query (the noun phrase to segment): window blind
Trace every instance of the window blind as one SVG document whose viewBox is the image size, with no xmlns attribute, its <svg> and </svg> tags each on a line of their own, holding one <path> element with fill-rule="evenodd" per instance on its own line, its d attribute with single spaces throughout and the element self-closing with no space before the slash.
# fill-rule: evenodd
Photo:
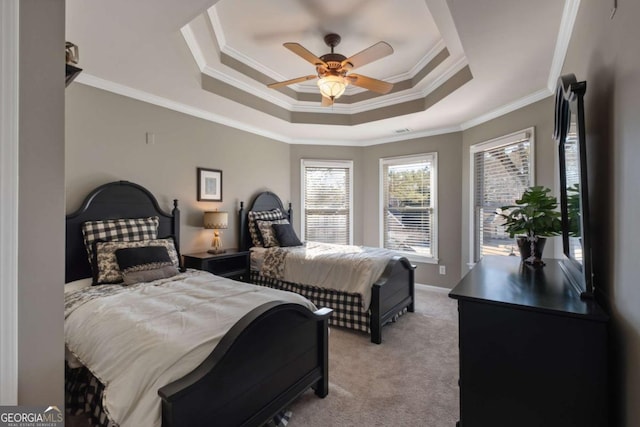
<svg viewBox="0 0 640 427">
<path fill-rule="evenodd" d="M 506 205 L 513 205 L 520 197 L 526 188 L 532 185 L 532 150 L 530 133 L 521 133 L 513 137 L 510 141 L 497 145 L 487 144 L 484 149 L 482 144 L 473 155 L 474 187 L 473 191 L 475 248 L 474 249 L 474 261 L 478 261 L 483 255 L 515 255 L 517 251 L 514 239 L 505 232 L 503 224 L 503 219 L 496 214 L 496 209 Z"/>
<path fill-rule="evenodd" d="M 304 195 L 303 199 L 304 207 L 304 239 L 312 241 L 341 244 L 351 244 L 351 164 L 343 166 L 331 165 L 324 166 L 317 164 L 303 164 L 304 188 Z"/>
<path fill-rule="evenodd" d="M 424 257 L 435 258 L 435 233 L 436 229 L 435 214 L 435 154 L 400 158 L 382 159 L 383 211 L 383 247 L 394 250 L 411 253 Z"/>
</svg>

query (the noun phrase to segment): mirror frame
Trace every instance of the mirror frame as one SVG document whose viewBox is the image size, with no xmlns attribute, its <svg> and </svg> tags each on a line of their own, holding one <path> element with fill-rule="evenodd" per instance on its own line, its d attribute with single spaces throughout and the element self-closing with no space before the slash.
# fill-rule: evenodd
<svg viewBox="0 0 640 427">
<path fill-rule="evenodd" d="M 558 148 L 560 172 L 560 194 L 562 225 L 562 234 L 564 258 L 559 262 L 571 283 L 583 299 L 593 297 L 592 263 L 591 254 L 591 236 L 589 225 L 588 184 L 584 111 L 584 95 L 586 91 L 586 81 L 578 82 L 573 74 L 560 76 L 557 85 L 555 103 L 555 117 L 554 138 L 558 143 Z M 567 176 L 565 152 L 565 145 L 571 122 L 572 114 L 576 120 L 577 147 L 579 155 L 579 173 L 580 217 L 579 222 L 583 253 L 582 263 L 571 255 L 569 239 L 570 235 L 570 228 L 568 211 Z"/>
</svg>

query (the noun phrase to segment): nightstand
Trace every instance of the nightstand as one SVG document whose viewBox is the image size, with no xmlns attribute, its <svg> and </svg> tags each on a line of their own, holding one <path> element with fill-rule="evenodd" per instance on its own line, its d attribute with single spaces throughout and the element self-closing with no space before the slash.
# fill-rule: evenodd
<svg viewBox="0 0 640 427">
<path fill-rule="evenodd" d="M 217 254 L 211 254 L 207 252 L 194 253 L 183 255 L 185 267 L 207 271 L 220 276 L 230 278 L 235 280 L 248 282 L 250 269 L 250 251 L 239 251 L 235 249 L 227 249 L 225 253 Z"/>
</svg>

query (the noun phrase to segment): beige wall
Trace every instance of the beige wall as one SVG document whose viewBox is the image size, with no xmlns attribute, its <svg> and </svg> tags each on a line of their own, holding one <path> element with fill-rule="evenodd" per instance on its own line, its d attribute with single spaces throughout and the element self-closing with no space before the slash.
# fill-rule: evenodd
<svg viewBox="0 0 640 427">
<path fill-rule="evenodd" d="M 640 1 L 619 1 L 614 20 L 610 19 L 610 9 L 613 3 L 596 0 L 582 0 L 562 73 L 574 73 L 578 80 L 586 80 L 585 108 L 591 220 L 594 274 L 594 284 L 603 295 L 602 300 L 611 307 L 611 378 L 613 383 L 611 404 L 614 417 L 611 426 L 640 426 L 640 289 L 637 271 L 640 257 L 640 228 L 637 221 L 640 216 L 640 141 L 640 58 L 638 54 Z"/>
<path fill-rule="evenodd" d="M 448 287 L 454 286 L 460 278 L 458 266 L 460 265 L 459 245 L 460 239 L 460 161 L 461 133 L 450 134 L 366 147 L 349 147 L 298 145 L 291 145 L 291 165 L 292 201 L 295 212 L 299 212 L 301 207 L 300 198 L 300 159 L 354 160 L 354 245 L 379 246 L 379 162 L 381 158 L 433 152 L 438 153 L 438 248 L 439 264 L 449 267 L 446 275 L 438 275 L 438 265 L 419 263 L 416 273 L 416 282 L 424 284 Z M 299 214 L 294 224 L 299 231 Z"/>
<path fill-rule="evenodd" d="M 161 207 L 170 212 L 173 199 L 178 199 L 181 212 L 181 251 L 185 253 L 207 249 L 211 245 L 212 230 L 202 230 L 202 212 L 217 209 L 229 212 L 229 229 L 222 231 L 222 247 L 237 248 L 238 236 L 237 210 L 241 201 L 248 203 L 257 192 L 271 190 L 286 200 L 290 198 L 289 145 L 166 109 L 80 84 L 74 83 L 66 91 L 66 165 L 67 213 L 77 210 L 86 194 L 98 185 L 117 180 L 128 180 L 146 187 L 157 197 Z M 196 167 L 223 170 L 223 202 L 197 202 Z M 146 144 L 146 132 L 155 134 L 155 144 Z"/>
<path fill-rule="evenodd" d="M 378 246 L 380 230 L 379 217 L 379 162 L 381 158 L 415 154 L 436 152 L 438 156 L 438 187 L 437 191 L 438 199 L 438 252 L 439 264 L 435 264 L 417 263 L 416 283 L 447 287 L 453 287 L 460 278 L 458 267 L 460 263 L 460 206 L 461 176 L 460 172 L 461 132 L 422 138 L 399 142 L 365 147 L 364 152 L 364 200 L 363 209 L 367 214 L 363 215 L 364 245 Z M 447 275 L 440 275 L 437 270 L 439 265 L 447 266 Z"/>
<path fill-rule="evenodd" d="M 18 291 L 18 405 L 56 405 L 62 408 L 64 403 L 63 377 L 64 373 L 63 295 L 64 271 L 64 230 L 64 42 L 65 0 L 21 0 L 20 4 L 19 103 L 19 164 Z"/>
<path fill-rule="evenodd" d="M 269 169 L 271 189 L 291 201 L 299 213 L 299 158 L 352 158 L 358 169 L 354 177 L 357 217 L 362 218 L 362 228 L 355 230 L 356 243 L 377 244 L 378 218 L 376 214 L 378 191 L 377 169 L 379 157 L 435 151 L 439 153 L 440 237 L 439 242 L 441 262 L 449 267 L 447 276 L 440 276 L 428 265 L 419 267 L 418 282 L 451 287 L 464 271 L 468 256 L 468 223 L 469 145 L 533 126 L 536 133 L 536 182 L 556 189 L 557 180 L 555 146 L 550 137 L 553 124 L 553 97 L 460 133 L 373 147 L 347 148 L 308 146 L 283 146 L 279 143 L 187 117 L 155 107 L 128 100 L 114 101 L 115 96 L 78 85 L 67 91 L 73 119 L 68 123 L 69 147 L 80 150 L 74 158 L 66 157 L 69 163 L 95 157 L 91 165 L 67 165 L 68 210 L 76 208 L 82 195 L 96 185 L 114 179 L 130 179 L 145 185 L 159 195 L 166 207 L 172 197 L 181 198 L 186 221 L 192 230 L 184 235 L 194 246 L 207 244 L 197 224 L 201 207 L 195 201 L 195 166 L 219 167 L 225 171 L 225 195 L 239 200 L 264 187 L 265 178 L 256 172 L 243 179 L 243 171 L 233 172 L 223 164 L 245 165 L 241 150 L 246 150 L 254 167 L 262 165 L 262 156 L 278 152 L 275 166 Z M 640 31 L 635 19 L 640 13 L 640 2 L 621 2 L 614 20 L 609 19 L 611 3 L 594 0 L 582 0 L 563 71 L 575 73 L 580 80 L 587 80 L 586 106 L 589 153 L 590 193 L 594 234 L 595 283 L 605 294 L 612 311 L 612 369 L 614 425 L 627 426 L 640 425 L 640 408 L 635 404 L 640 398 L 640 289 L 637 284 L 636 265 L 640 255 L 640 230 L 637 226 L 640 198 L 638 193 L 640 148 L 636 138 L 639 134 L 640 58 L 634 54 Z M 225 163 L 216 163 L 223 156 L 207 147 L 231 141 L 242 146 L 225 151 Z M 157 133 L 158 142 L 152 147 L 144 146 L 144 132 Z M 156 169 L 159 162 L 165 169 L 175 163 L 177 171 L 171 175 Z M 266 144 L 268 149 L 255 155 L 250 150 Z M 168 140 L 179 141 L 178 148 L 163 146 Z M 231 209 L 233 201 L 226 199 L 220 208 Z M 125 115 L 119 111 L 124 104 L 129 105 Z M 120 159 L 125 152 L 133 158 Z M 455 265 L 461 266 L 459 274 L 455 273 Z M 457 226 L 447 225 L 450 218 Z"/>
<path fill-rule="evenodd" d="M 87 193 L 98 185 L 115 180 L 128 180 L 143 185 L 155 194 L 164 209 L 170 210 L 173 198 L 179 199 L 182 216 L 181 248 L 184 253 L 205 249 L 210 245 L 211 232 L 201 229 L 201 211 L 215 209 L 236 212 L 240 201 L 249 201 L 257 192 L 269 189 L 279 195 L 285 204 L 290 201 L 294 210 L 294 226 L 300 231 L 300 159 L 354 160 L 354 243 L 377 246 L 379 241 L 378 197 L 379 193 L 378 171 L 380 158 L 437 151 L 439 166 L 439 263 L 448 267 L 447 275 L 439 275 L 437 265 L 419 263 L 416 282 L 451 288 L 459 279 L 459 264 L 461 180 L 460 175 L 461 133 L 457 133 L 369 147 L 346 147 L 285 144 L 80 84 L 73 84 L 66 90 L 66 166 L 67 214 L 77 209 Z M 223 170 L 223 203 L 196 202 L 196 170 L 198 166 Z M 230 223 L 222 238 L 224 247 L 235 247 L 237 243 L 237 217 L 230 214 Z M 155 134 L 155 144 L 146 144 L 146 132 Z"/>
<path fill-rule="evenodd" d="M 461 272 L 463 276 L 470 269 L 467 265 L 470 261 L 470 206 L 470 146 L 529 128 L 533 126 L 535 137 L 535 149 L 534 156 L 536 185 L 542 185 L 548 187 L 556 194 L 559 181 L 556 144 L 552 137 L 554 124 L 554 96 L 545 99 L 464 131 L 463 135 L 462 162 L 462 189 L 461 216 L 462 220 L 461 247 Z M 553 258 L 556 254 L 554 245 L 547 243 L 544 256 Z M 560 241 L 559 236 L 552 239 Z"/>
</svg>

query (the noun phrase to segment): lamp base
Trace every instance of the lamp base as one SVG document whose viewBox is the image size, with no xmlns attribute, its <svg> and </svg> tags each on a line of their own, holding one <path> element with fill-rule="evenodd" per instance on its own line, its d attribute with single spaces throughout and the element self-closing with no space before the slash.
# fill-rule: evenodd
<svg viewBox="0 0 640 427">
<path fill-rule="evenodd" d="M 222 249 L 210 249 L 206 251 L 211 254 L 221 254 L 226 253 L 226 250 Z"/>
</svg>

